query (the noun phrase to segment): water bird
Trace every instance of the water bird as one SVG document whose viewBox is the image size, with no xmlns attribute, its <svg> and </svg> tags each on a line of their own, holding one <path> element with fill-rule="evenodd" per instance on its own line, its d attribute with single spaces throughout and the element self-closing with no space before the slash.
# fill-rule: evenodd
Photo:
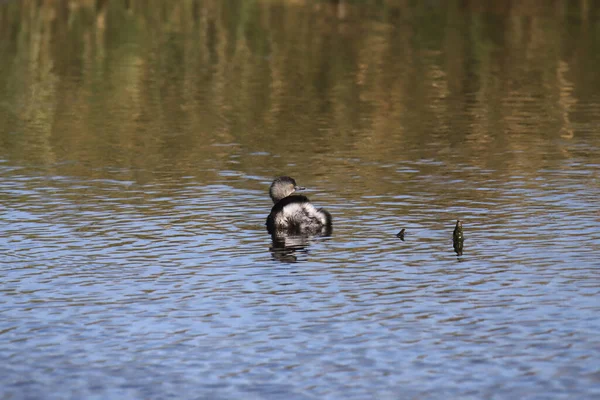
<svg viewBox="0 0 600 400">
<path fill-rule="evenodd" d="M 405 229 L 403 229 L 405 228 L 401 229 L 402 230 L 395 235 L 402 240 L 403 241 L 404 241 Z"/>
<path fill-rule="evenodd" d="M 267 230 L 271 235 L 281 233 L 296 235 L 316 235 L 318 234 L 327 235 L 331 233 L 332 220 L 331 214 L 322 208 L 318 209 L 314 206 L 306 196 L 294 193 L 306 189 L 297 185 L 295 180 L 288 176 L 282 176 L 275 179 L 272 183 L 269 190 L 269 194 L 274 204 L 266 222 Z"/>
</svg>

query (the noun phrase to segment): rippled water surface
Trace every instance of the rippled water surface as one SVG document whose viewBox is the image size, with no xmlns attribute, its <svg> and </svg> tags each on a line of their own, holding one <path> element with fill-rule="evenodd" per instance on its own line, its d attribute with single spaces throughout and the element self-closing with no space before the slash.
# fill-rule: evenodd
<svg viewBox="0 0 600 400">
<path fill-rule="evenodd" d="M 490 6 L 485 2 L 206 1 L 158 2 L 0 2 L 0 213 L 0 398 L 385 399 L 591 399 L 600 397 L 600 78 L 597 71 L 600 48 L 600 2 L 551 1 Z M 267 193 L 272 178 L 279 175 L 293 175 L 314 203 L 334 215 L 333 235 L 327 237 L 271 239 L 263 225 L 272 205 Z M 464 221 L 464 254 L 454 252 L 452 234 L 457 219 Z M 404 227 L 404 241 L 395 236 Z"/>
</svg>

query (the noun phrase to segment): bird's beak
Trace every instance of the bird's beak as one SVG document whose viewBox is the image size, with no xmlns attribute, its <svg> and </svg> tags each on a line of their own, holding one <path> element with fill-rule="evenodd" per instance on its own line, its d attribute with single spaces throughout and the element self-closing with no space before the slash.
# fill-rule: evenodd
<svg viewBox="0 0 600 400">
<path fill-rule="evenodd" d="M 295 191 L 299 191 L 307 189 L 304 187 L 296 186 L 294 187 Z"/>
</svg>

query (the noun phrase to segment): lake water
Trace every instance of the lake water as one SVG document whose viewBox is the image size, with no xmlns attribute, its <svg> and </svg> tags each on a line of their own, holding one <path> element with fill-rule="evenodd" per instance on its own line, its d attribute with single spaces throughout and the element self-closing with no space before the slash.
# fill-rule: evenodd
<svg viewBox="0 0 600 400">
<path fill-rule="evenodd" d="M 0 399 L 179 399 L 598 399 L 600 392 L 600 2 L 563 0 L 514 2 L 410 1 L 110 1 L 33 2 L 0 1 L 0 360 Z M 333 234 L 327 237 L 271 239 L 263 225 L 272 205 L 267 193 L 272 178 L 293 175 L 313 202 L 333 214 Z M 452 233 L 457 219 L 463 220 L 465 241 L 462 256 L 453 250 Z M 395 237 L 404 228 L 405 240 Z"/>
</svg>

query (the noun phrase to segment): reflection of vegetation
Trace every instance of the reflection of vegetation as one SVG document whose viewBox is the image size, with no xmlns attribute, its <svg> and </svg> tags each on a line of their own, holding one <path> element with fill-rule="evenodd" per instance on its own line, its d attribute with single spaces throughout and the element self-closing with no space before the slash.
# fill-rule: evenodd
<svg viewBox="0 0 600 400">
<path fill-rule="evenodd" d="M 260 170 L 263 159 L 242 155 L 258 151 L 287 156 L 273 161 L 283 171 L 289 162 L 310 161 L 311 174 L 347 174 L 349 156 L 367 161 L 395 160 L 411 148 L 429 158 L 426 143 L 446 143 L 450 148 L 460 143 L 472 164 L 536 170 L 545 162 L 543 153 L 524 153 L 532 146 L 547 146 L 547 138 L 573 138 L 578 99 L 592 103 L 600 82 L 594 55 L 599 53 L 597 27 L 588 21 L 599 18 L 597 2 L 564 0 L 519 2 L 453 1 L 439 5 L 401 0 L 355 2 L 238 0 L 174 1 L 78 1 L 60 2 L 24 0 L 0 4 L 0 126 L 22 133 L 10 136 L 4 129 L 0 137 L 13 158 L 52 164 L 60 160 L 147 169 L 167 163 L 174 170 L 189 170 L 191 165 L 212 170 L 231 169 L 232 156 L 243 171 Z M 485 155 L 500 145 L 511 155 L 499 161 Z M 341 163 L 337 171 L 331 163 L 338 155 Z"/>
</svg>

